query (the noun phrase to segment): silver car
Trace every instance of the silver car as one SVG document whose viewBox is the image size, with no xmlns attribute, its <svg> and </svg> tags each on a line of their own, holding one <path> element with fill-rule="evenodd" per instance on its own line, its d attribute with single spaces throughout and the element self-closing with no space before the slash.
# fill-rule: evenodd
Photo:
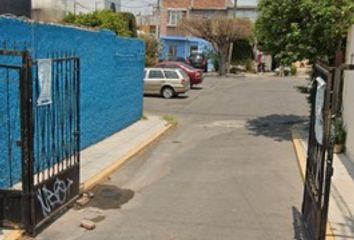
<svg viewBox="0 0 354 240">
<path fill-rule="evenodd" d="M 165 98 L 171 98 L 180 94 L 186 93 L 190 88 L 190 81 L 188 75 L 184 72 L 178 69 L 158 68 L 146 68 L 144 72 L 144 94 L 158 94 Z"/>
</svg>

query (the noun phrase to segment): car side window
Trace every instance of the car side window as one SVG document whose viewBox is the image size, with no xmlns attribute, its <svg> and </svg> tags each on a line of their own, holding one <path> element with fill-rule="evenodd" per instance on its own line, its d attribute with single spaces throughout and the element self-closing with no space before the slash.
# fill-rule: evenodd
<svg viewBox="0 0 354 240">
<path fill-rule="evenodd" d="M 177 72 L 175 71 L 166 70 L 164 71 L 167 79 L 177 79 L 179 78 Z"/>
<path fill-rule="evenodd" d="M 149 78 L 152 79 L 161 79 L 165 78 L 163 72 L 160 70 L 150 70 L 149 74 Z"/>
</svg>

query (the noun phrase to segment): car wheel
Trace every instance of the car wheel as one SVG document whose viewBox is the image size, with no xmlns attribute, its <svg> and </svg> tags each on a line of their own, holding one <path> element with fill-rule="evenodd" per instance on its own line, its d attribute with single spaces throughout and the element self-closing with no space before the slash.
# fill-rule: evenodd
<svg viewBox="0 0 354 240">
<path fill-rule="evenodd" d="M 172 98 L 175 94 L 174 89 L 170 87 L 165 87 L 161 90 L 161 94 L 164 98 L 168 99 Z"/>
</svg>

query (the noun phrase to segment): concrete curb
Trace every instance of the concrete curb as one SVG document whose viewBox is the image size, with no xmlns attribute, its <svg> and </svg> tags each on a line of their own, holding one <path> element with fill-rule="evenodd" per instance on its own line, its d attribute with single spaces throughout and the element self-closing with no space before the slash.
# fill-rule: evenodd
<svg viewBox="0 0 354 240">
<path fill-rule="evenodd" d="M 301 143 L 301 139 L 299 131 L 297 127 L 293 126 L 291 130 L 293 147 L 296 155 L 300 174 L 303 182 L 305 181 L 306 167 L 306 158 L 307 154 L 302 144 Z M 328 221 L 326 229 L 327 233 L 326 234 L 326 240 L 335 240 L 335 236 L 333 230 L 333 229 L 329 221 Z"/>
<path fill-rule="evenodd" d="M 146 141 L 141 144 L 133 149 L 132 149 L 122 157 L 115 162 L 110 166 L 105 169 L 93 177 L 81 184 L 80 189 L 80 193 L 86 192 L 107 179 L 107 177 L 120 168 L 126 161 L 130 159 L 156 141 L 171 129 L 177 125 L 167 123 L 165 127 L 146 140 Z"/>
</svg>

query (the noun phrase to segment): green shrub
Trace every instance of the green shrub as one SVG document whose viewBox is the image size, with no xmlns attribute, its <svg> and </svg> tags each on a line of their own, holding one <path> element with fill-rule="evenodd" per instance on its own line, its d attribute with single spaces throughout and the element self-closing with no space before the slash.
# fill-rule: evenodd
<svg viewBox="0 0 354 240">
<path fill-rule="evenodd" d="M 293 64 L 292 66 L 291 64 L 290 71 L 291 75 L 296 75 L 297 73 L 297 67 Z"/>
<path fill-rule="evenodd" d="M 110 10 L 103 10 L 101 11 L 96 11 L 91 13 L 74 15 L 75 14 L 70 13 L 62 20 L 66 23 L 74 24 L 80 26 L 84 26 L 96 28 L 105 28 L 110 30 L 114 32 L 120 36 L 133 37 L 135 33 L 130 30 L 129 27 L 131 23 L 131 17 L 127 17 L 128 15 L 124 13 L 117 13 Z"/>
<path fill-rule="evenodd" d="M 247 59 L 244 63 L 246 71 L 249 72 L 255 73 L 256 72 L 255 65 L 255 61 L 254 63 L 253 59 Z"/>
<path fill-rule="evenodd" d="M 130 33 L 130 37 L 137 37 L 137 25 L 135 15 L 129 12 L 119 12 L 121 13 L 117 13 L 122 15 L 124 20 L 125 20 L 128 26 L 126 27 L 129 29 Z"/>
<path fill-rule="evenodd" d="M 231 67 L 230 72 L 230 73 L 237 74 L 238 73 L 238 69 L 235 67 Z"/>
<path fill-rule="evenodd" d="M 337 117 L 335 120 L 334 124 L 335 136 L 335 144 L 344 144 L 346 140 L 346 137 L 347 133 L 344 127 L 343 120 L 341 117 Z"/>
</svg>

